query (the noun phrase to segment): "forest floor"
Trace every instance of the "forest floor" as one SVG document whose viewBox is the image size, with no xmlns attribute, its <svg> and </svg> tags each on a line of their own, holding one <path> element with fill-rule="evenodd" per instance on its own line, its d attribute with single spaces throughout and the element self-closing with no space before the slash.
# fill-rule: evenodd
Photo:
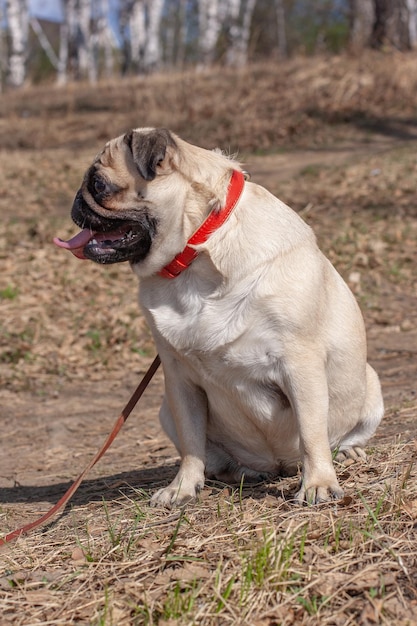
<svg viewBox="0 0 417 626">
<path fill-rule="evenodd" d="M 408 83 L 400 87 L 405 64 L 413 62 L 375 58 L 358 60 L 295 62 L 278 70 L 272 66 L 240 75 L 223 72 L 176 77 L 152 77 L 96 86 L 71 86 L 64 90 L 40 87 L 3 95 L 0 107 L 1 172 L 0 299 L 0 523 L 4 533 L 37 517 L 55 503 L 91 458 L 155 354 L 152 339 L 136 304 L 137 284 L 127 265 L 103 267 L 81 262 L 51 244 L 54 235 L 66 238 L 75 232 L 68 212 L 84 171 L 105 140 L 137 125 L 165 125 L 200 145 L 236 151 L 253 178 L 293 207 L 314 228 L 321 247 L 354 291 L 364 315 L 368 336 L 369 359 L 381 377 L 387 414 L 369 446 L 366 464 L 336 467 L 346 495 L 341 503 L 299 509 L 288 503 L 298 478 L 250 486 L 207 484 L 198 504 L 171 513 L 149 508 L 149 495 L 174 477 L 178 463 L 176 451 L 160 430 L 157 415 L 163 392 L 163 375 L 159 371 L 113 446 L 86 479 L 68 507 L 52 524 L 18 539 L 0 552 L 0 597 L 3 624 L 239 624 L 270 626 L 281 624 L 417 624 L 417 495 L 415 462 L 417 455 L 417 122 Z M 228 105 L 212 89 L 236 80 Z M 378 92 L 386 98 L 381 110 L 377 109 Z M 254 96 L 263 91 L 262 111 Z"/>
</svg>

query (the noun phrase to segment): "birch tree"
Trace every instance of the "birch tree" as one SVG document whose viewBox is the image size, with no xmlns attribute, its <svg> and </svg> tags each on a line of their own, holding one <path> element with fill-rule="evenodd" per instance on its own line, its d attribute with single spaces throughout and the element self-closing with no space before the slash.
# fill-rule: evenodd
<svg viewBox="0 0 417 626">
<path fill-rule="evenodd" d="M 6 5 L 6 14 L 9 36 L 8 75 L 8 83 L 14 87 L 19 87 L 23 85 L 26 75 L 26 61 L 28 38 L 28 9 L 27 0 L 7 0 Z"/>
<path fill-rule="evenodd" d="M 105 74 L 108 78 L 113 74 L 114 66 L 114 51 L 117 45 L 115 37 L 111 29 L 108 18 L 109 14 L 109 0 L 99 0 L 99 11 L 96 28 L 97 32 L 97 48 L 104 51 L 104 66 Z"/>
<path fill-rule="evenodd" d="M 161 58 L 161 52 L 160 29 L 162 15 L 162 11 L 164 4 L 164 0 L 147 0 L 147 14 L 148 20 L 146 32 L 146 39 L 144 59 L 144 67 L 147 72 L 155 70 L 160 66 Z"/>
<path fill-rule="evenodd" d="M 91 31 L 91 0 L 77 0 L 76 5 L 77 31 L 76 41 L 77 47 L 78 65 L 77 69 L 81 78 L 88 78 L 91 82 L 95 82 L 97 78 L 97 72 L 96 61 L 94 53 L 94 38 Z"/>
<path fill-rule="evenodd" d="M 145 0 L 133 0 L 130 6 L 127 7 L 128 13 L 128 19 L 130 43 L 130 62 L 137 71 L 141 70 L 143 61 L 146 42 L 146 9 Z"/>
<path fill-rule="evenodd" d="M 74 79 L 87 79 L 91 82 L 95 82 L 98 77 L 98 50 L 100 46 L 105 47 L 105 57 L 110 65 L 112 61 L 108 48 L 112 46 L 108 23 L 108 2 L 104 0 L 63 0 L 64 20 L 60 28 L 60 39 L 57 80 L 60 85 L 67 83 L 69 69 Z"/>
<path fill-rule="evenodd" d="M 132 66 L 136 71 L 149 72 L 154 70 L 160 66 L 162 56 L 161 51 L 160 29 L 164 0 L 131 0 L 122 6 L 122 23 L 128 26 L 127 40 L 124 32 L 125 43 L 126 66 Z"/>
<path fill-rule="evenodd" d="M 222 24 L 222 20 L 220 0 L 199 0 L 198 5 L 198 21 L 199 39 L 200 61 L 203 66 L 208 66 L 214 62 L 216 53 L 216 48 Z M 224 5 L 226 0 L 223 0 Z"/>
<path fill-rule="evenodd" d="M 255 8 L 256 0 L 229 0 L 228 23 L 229 21 L 229 43 L 226 56 L 226 61 L 228 65 L 239 67 L 243 66 L 248 62 L 249 43 L 253 12 Z"/>
<path fill-rule="evenodd" d="M 59 35 L 59 54 L 58 59 L 57 80 L 57 84 L 61 86 L 67 84 L 67 68 L 68 64 L 69 42 L 69 31 L 67 22 L 64 20 L 60 26 Z"/>
</svg>

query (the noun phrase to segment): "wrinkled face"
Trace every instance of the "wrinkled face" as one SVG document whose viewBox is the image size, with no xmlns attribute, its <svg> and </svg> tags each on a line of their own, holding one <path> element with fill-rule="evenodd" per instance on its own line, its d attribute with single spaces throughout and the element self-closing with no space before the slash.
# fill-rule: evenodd
<svg viewBox="0 0 417 626">
<path fill-rule="evenodd" d="M 62 247 L 67 247 L 81 258 L 87 258 L 98 263 L 108 264 L 126 261 L 137 263 L 145 259 L 151 250 L 153 241 L 158 231 L 158 220 L 153 210 L 152 202 L 147 201 L 147 184 L 155 178 L 158 167 L 164 159 L 168 145 L 175 148 L 175 141 L 169 132 L 164 129 L 152 129 L 144 131 L 133 131 L 109 142 L 86 173 L 83 183 L 76 195 L 72 209 L 72 219 L 83 231 L 68 242 L 62 242 Z"/>
</svg>

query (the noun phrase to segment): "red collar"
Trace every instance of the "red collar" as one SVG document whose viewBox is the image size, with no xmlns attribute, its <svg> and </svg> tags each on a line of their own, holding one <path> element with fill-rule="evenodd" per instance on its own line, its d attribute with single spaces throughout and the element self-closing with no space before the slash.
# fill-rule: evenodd
<svg viewBox="0 0 417 626">
<path fill-rule="evenodd" d="M 187 269 L 194 259 L 198 256 L 199 252 L 189 246 L 196 245 L 204 243 L 214 231 L 218 229 L 227 219 L 235 207 L 242 193 L 245 180 L 243 173 L 237 170 L 233 170 L 227 193 L 226 203 L 222 210 L 217 211 L 213 210 L 194 234 L 190 237 L 185 248 L 167 265 L 158 274 L 165 278 L 175 278 L 182 272 Z"/>
</svg>

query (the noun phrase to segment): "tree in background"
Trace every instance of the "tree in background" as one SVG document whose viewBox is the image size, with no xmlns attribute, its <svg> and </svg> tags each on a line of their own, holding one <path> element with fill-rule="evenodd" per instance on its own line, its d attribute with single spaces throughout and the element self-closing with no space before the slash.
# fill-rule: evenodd
<svg viewBox="0 0 417 626">
<path fill-rule="evenodd" d="M 198 18 L 199 65 L 206 66 L 218 61 L 221 56 L 221 48 L 225 47 L 223 58 L 226 65 L 239 67 L 246 64 L 248 60 L 248 54 L 252 21 L 256 0 L 197 0 Z M 223 46 L 219 44 L 223 41 Z"/>
<path fill-rule="evenodd" d="M 226 64 L 230 66 L 240 67 L 245 65 L 248 61 L 249 51 L 249 44 L 253 13 L 255 8 L 256 0 L 230 0 L 228 9 L 229 10 L 225 20 L 228 30 L 228 43 L 226 55 Z"/>
<path fill-rule="evenodd" d="M 276 15 L 277 23 L 277 38 L 279 54 L 281 58 L 285 58 L 288 55 L 287 40 L 285 24 L 285 15 L 284 0 L 275 0 Z"/>
<path fill-rule="evenodd" d="M 359 52 L 370 43 L 375 20 L 375 13 L 374 0 L 350 0 L 350 44 L 352 51 Z"/>
<path fill-rule="evenodd" d="M 198 0 L 198 36 L 200 57 L 199 61 L 202 66 L 207 66 L 213 63 L 216 59 L 216 50 L 223 19 L 225 18 L 226 14 L 223 9 L 221 4 L 221 0 Z"/>
<path fill-rule="evenodd" d="M 410 50 L 416 46 L 417 40 L 417 0 L 350 0 L 351 23 L 350 36 L 351 47 L 356 52 L 361 51 L 364 47 L 369 46 L 378 49 L 389 47 L 402 51 Z"/>
<path fill-rule="evenodd" d="M 19 87 L 23 85 L 26 75 L 26 61 L 28 46 L 28 33 L 29 25 L 28 6 L 26 0 L 7 0 L 6 5 L 6 17 L 8 26 L 9 40 L 7 75 L 7 81 L 10 86 L 15 87 Z"/>
<path fill-rule="evenodd" d="M 160 28 L 164 6 L 164 0 L 121 0 L 119 11 L 120 30 L 123 43 L 123 72 L 132 71 L 147 73 L 160 69 L 162 57 Z"/>
<path fill-rule="evenodd" d="M 7 23 L 7 38 L 0 36 L 0 64 L 10 86 L 18 87 L 24 83 L 29 58 L 29 75 L 33 79 L 35 58 L 41 59 L 56 76 L 58 84 L 64 84 L 70 79 L 95 81 L 102 76 L 110 76 L 116 73 L 148 73 L 167 68 L 192 66 L 207 67 L 214 63 L 240 67 L 251 61 L 271 58 L 279 59 L 295 53 L 340 52 L 348 47 L 357 54 L 366 48 L 409 50 L 417 44 L 417 0 L 314 0 L 236 0 L 118 0 L 116 5 L 108 0 L 55 0 L 62 8 L 63 22 L 53 28 L 31 16 L 28 20 L 27 0 L 0 0 Z M 36 47 L 42 50 L 42 57 L 32 53 Z"/>
</svg>

